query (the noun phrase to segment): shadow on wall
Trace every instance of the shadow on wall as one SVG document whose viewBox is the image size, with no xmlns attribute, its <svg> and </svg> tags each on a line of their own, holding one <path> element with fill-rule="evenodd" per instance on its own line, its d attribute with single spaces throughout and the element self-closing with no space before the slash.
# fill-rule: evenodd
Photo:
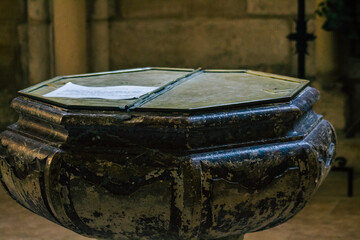
<svg viewBox="0 0 360 240">
<path fill-rule="evenodd" d="M 17 117 L 13 110 L 9 108 L 10 103 L 12 99 L 16 94 L 17 90 L 27 86 L 26 74 L 24 71 L 23 66 L 24 56 L 20 53 L 24 50 L 21 45 L 26 41 L 26 32 L 24 27 L 26 22 L 26 6 L 25 1 L 17 0 L 2 0 L 0 3 L 0 130 L 4 130 L 6 126 L 15 121 Z"/>
</svg>

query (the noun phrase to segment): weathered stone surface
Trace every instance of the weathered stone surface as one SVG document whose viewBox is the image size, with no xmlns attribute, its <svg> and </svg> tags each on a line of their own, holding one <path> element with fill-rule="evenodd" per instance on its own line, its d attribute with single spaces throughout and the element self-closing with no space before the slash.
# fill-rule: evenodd
<svg viewBox="0 0 360 240">
<path fill-rule="evenodd" d="M 337 156 L 342 156 L 346 158 L 347 162 L 346 161 L 346 166 L 351 167 L 355 168 L 354 169 L 355 174 L 360 172 L 360 166 L 359 162 L 360 156 L 360 149 L 359 147 L 360 137 L 358 133 L 355 137 L 350 138 L 346 137 L 344 131 L 343 132 L 340 128 L 337 132 L 338 143 L 337 150 Z M 346 185 L 342 185 L 342 190 L 345 195 L 346 189 Z M 344 175 L 342 175 L 343 183 L 344 184 L 346 184 L 345 180 L 345 174 L 347 173 L 343 173 Z M 357 188 L 355 187 L 354 189 L 356 195 Z M 339 115 L 342 113 L 338 114 Z M 356 187 L 356 182 L 355 185 Z"/>
<path fill-rule="evenodd" d="M 331 125 L 311 109 L 319 97 L 318 91 L 310 87 L 303 86 L 302 90 L 288 99 L 280 99 L 276 102 L 253 102 L 251 107 L 242 107 L 231 102 L 219 108 L 204 108 L 190 113 L 159 108 L 151 112 L 138 110 L 138 106 L 127 110 L 71 109 L 61 108 L 23 96 L 14 99 L 12 106 L 20 115 L 19 120 L 0 135 L 0 181 L 8 193 L 21 204 L 46 218 L 83 235 L 109 239 L 147 240 L 216 239 L 232 240 L 246 233 L 271 228 L 288 220 L 301 210 L 325 178 L 335 157 L 335 132 Z M 270 89 L 267 81 L 262 86 L 276 95 L 278 88 Z M 174 89 L 185 83 L 179 80 L 171 83 Z M 150 102 L 156 99 L 153 93 L 144 97 Z M 190 81 L 195 79 L 188 76 L 182 80 Z M 164 88 L 163 91 L 170 91 L 172 88 Z M 274 81 L 275 75 L 268 75 Z M 209 89 L 205 83 L 203 89 Z"/>
<path fill-rule="evenodd" d="M 16 34 L 16 26 L 14 23 L 10 22 L 4 22 L 0 24 L 0 46 L 4 46 L 15 45 L 17 41 Z"/>
<path fill-rule="evenodd" d="M 18 73 L 19 68 L 19 62 L 17 49 L 17 35 L 16 28 L 15 24 L 11 23 L 4 23 L 0 25 L 0 83 L 0 87 L 3 88 L 11 83 L 13 88 L 17 86 L 18 83 L 16 77 Z"/>
<path fill-rule="evenodd" d="M 15 96 L 20 84 L 19 77 L 21 72 L 20 63 L 19 44 L 17 24 L 26 19 L 25 10 L 25 1 L 21 0 L 1 0 L 0 3 L 0 90 L 0 129 L 4 129 L 8 125 L 15 120 L 15 115 L 9 106 L 11 99 Z M 24 82 L 21 86 L 25 86 Z"/>
<path fill-rule="evenodd" d="M 110 9 L 114 6 L 110 5 L 114 2 L 111 0 L 98 0 L 91 2 L 88 7 L 90 6 L 91 10 L 91 19 L 96 20 L 107 20 L 114 9 Z"/>
<path fill-rule="evenodd" d="M 0 46 L 0 52 L 1 50 L 0 59 L 0 69 L 3 68 L 5 68 L 2 70 L 6 71 L 6 68 L 12 66 L 15 59 L 14 60 L 15 56 L 14 51 L 14 47 L 10 46 Z"/>
<path fill-rule="evenodd" d="M 25 18 L 25 1 L 21 0 L 1 0 L 0 3 L 0 20 L 19 20 Z"/>
<path fill-rule="evenodd" d="M 48 21 L 49 15 L 49 10 L 50 6 L 49 5 L 49 1 L 45 0 L 29 0 L 31 1 L 27 1 L 27 12 L 28 20 L 31 22 L 43 22 Z"/>
<path fill-rule="evenodd" d="M 30 84 L 35 84 L 44 81 L 50 77 L 50 55 L 49 50 L 50 46 L 49 33 L 49 25 L 44 22 L 27 26 L 28 42 L 29 46 L 28 51 L 28 68 L 29 66 L 28 73 L 29 73 L 28 78 Z"/>
<path fill-rule="evenodd" d="M 247 0 L 247 7 L 248 13 L 252 14 L 271 15 L 292 15 L 297 14 L 297 1 L 293 0 Z M 306 13 L 309 14 L 313 14 L 315 10 L 315 0 L 306 0 Z"/>
<path fill-rule="evenodd" d="M 21 86 L 19 77 L 21 73 L 20 61 L 19 46 L 18 34 L 17 30 L 16 21 L 5 21 L 0 23 L 0 88 L 18 88 Z"/>
<path fill-rule="evenodd" d="M 181 0 L 123 0 L 119 1 L 120 8 L 119 6 L 120 15 L 124 18 L 147 18 L 168 17 L 180 17 L 184 15 L 185 5 L 185 1 Z"/>
<path fill-rule="evenodd" d="M 11 91 L 5 89 L 1 89 L 0 92 L 0 130 L 1 130 L 5 129 L 8 125 L 15 121 L 17 116 L 13 110 L 11 109 L 9 105 L 11 101 L 16 95 L 15 91 L 11 92 Z"/>
<path fill-rule="evenodd" d="M 321 97 L 319 101 L 315 104 L 314 108 L 318 113 L 322 115 L 331 122 L 337 131 L 343 131 L 345 127 L 345 122 L 346 122 L 345 118 L 346 102 L 346 95 L 342 91 L 338 90 L 327 91 L 322 89 L 319 81 L 312 84 L 321 92 Z"/>
<path fill-rule="evenodd" d="M 200 0 L 186 0 L 186 16 L 191 17 L 216 17 L 231 18 L 243 16 L 246 10 L 246 0 L 212 0 L 208 1 Z"/>
<path fill-rule="evenodd" d="M 289 42 L 285 37 L 290 31 L 287 21 L 275 19 L 241 19 L 237 20 L 217 19 L 201 19 L 196 20 L 170 20 L 164 21 L 160 20 L 144 21 L 117 21 L 112 23 L 111 30 L 111 60 L 113 69 L 118 69 L 130 67 L 151 66 L 168 66 L 187 67 L 201 66 L 205 68 L 232 68 L 247 67 L 264 64 L 270 65 L 283 64 L 288 64 L 289 56 Z"/>
</svg>

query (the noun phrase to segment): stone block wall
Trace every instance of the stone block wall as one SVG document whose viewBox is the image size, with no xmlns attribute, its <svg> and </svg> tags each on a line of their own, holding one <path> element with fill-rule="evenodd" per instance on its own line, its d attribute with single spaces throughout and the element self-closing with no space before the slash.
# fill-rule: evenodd
<svg viewBox="0 0 360 240">
<path fill-rule="evenodd" d="M 296 56 L 295 44 L 287 40 L 286 36 L 295 30 L 295 23 L 297 4 L 297 0 L 136 0 L 90 0 L 86 2 L 88 6 L 88 55 L 89 71 L 109 70 L 147 66 L 182 67 L 228 68 L 247 68 L 281 74 L 296 76 Z M 0 86 L 4 86 L 11 82 L 21 86 L 25 82 L 43 81 L 44 76 L 54 75 L 52 59 L 41 58 L 34 60 L 34 47 L 49 49 L 50 58 L 53 57 L 53 44 L 51 24 L 52 20 L 52 1 L 38 0 L 1 0 L 0 5 L 0 77 Z M 307 62 L 308 79 L 315 75 L 314 52 L 314 43 L 310 41 Z M 309 31 L 314 32 L 314 19 L 315 0 L 306 0 L 306 13 L 309 20 Z M 49 68 L 45 74 L 34 74 L 45 68 Z M 108 30 L 100 27 L 107 21 Z M 45 39 L 40 38 L 50 38 L 50 43 L 44 45 Z M 99 7 L 104 6 L 103 2 L 107 2 L 109 9 Z M 38 34 L 39 30 L 49 31 L 45 34 Z M 50 16 L 39 19 L 38 15 Z M 104 60 L 104 56 L 108 59 L 109 65 Z M 44 61 L 44 66 L 40 65 L 40 61 Z M 101 55 L 101 59 L 96 58 Z"/>
<path fill-rule="evenodd" d="M 22 27 L 23 22 L 26 21 L 25 8 L 25 2 L 22 0 L 1 0 L 0 3 L 0 128 L 2 129 L 11 122 L 16 119 L 16 115 L 9 107 L 11 100 L 15 95 L 17 90 L 22 87 L 26 86 L 26 81 L 24 77 L 23 64 L 20 52 L 22 51 L 20 42 L 24 41 L 24 37 Z"/>
<path fill-rule="evenodd" d="M 110 24 L 110 65 L 112 69 L 148 66 L 182 67 L 225 68 L 246 68 L 294 76 L 297 74 L 297 62 L 295 44 L 289 41 L 286 37 L 290 32 L 295 31 L 295 20 L 297 12 L 297 0 L 276 0 L 272 1 L 264 0 L 117 0 L 114 15 Z M 309 54 L 307 58 L 307 75 L 310 79 L 315 75 L 314 52 L 314 44 L 312 41 L 309 45 Z M 314 20 L 315 0 L 306 0 L 306 13 L 309 20 L 309 32 L 314 31 Z"/>
<path fill-rule="evenodd" d="M 0 87 L 4 87 L 9 85 L 8 83 L 12 83 L 11 85 L 18 84 L 21 79 L 21 67 L 20 48 L 19 25 L 26 19 L 25 12 L 25 8 L 24 1 L 18 0 L 2 0 L 0 3 L 0 58 Z"/>
</svg>

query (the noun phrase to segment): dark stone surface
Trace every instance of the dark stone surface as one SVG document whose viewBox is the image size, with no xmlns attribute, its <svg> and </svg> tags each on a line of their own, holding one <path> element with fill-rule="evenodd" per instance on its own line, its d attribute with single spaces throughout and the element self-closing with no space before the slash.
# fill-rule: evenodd
<svg viewBox="0 0 360 240">
<path fill-rule="evenodd" d="M 191 113 L 157 112 L 128 112 L 85 110 L 68 110 L 24 97 L 18 97 L 13 102 L 13 107 L 20 115 L 19 120 L 2 133 L 0 146 L 1 182 L 10 195 L 26 208 L 50 220 L 86 236 L 116 239 L 228 239 L 275 226 L 289 219 L 302 209 L 327 175 L 335 155 L 335 133 L 330 124 L 311 109 L 319 94 L 315 89 L 308 87 L 289 102 Z"/>
</svg>

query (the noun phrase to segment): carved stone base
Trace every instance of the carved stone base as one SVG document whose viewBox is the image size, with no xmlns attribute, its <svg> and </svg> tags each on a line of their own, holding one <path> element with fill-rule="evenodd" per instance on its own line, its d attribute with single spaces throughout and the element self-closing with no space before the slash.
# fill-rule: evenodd
<svg viewBox="0 0 360 240">
<path fill-rule="evenodd" d="M 157 70 L 148 70 L 87 76 L 88 87 L 91 79 L 97 84 L 105 78 L 111 83 L 124 84 L 135 78 L 137 84 L 143 82 L 143 78 L 158 84 L 164 79 L 170 78 L 168 85 L 155 95 L 128 102 L 120 108 L 119 102 L 103 102 L 99 100 L 57 99 L 49 103 L 42 98 L 44 93 L 54 88 L 47 83 L 27 90 L 29 97 L 21 96 L 13 100 L 12 106 L 20 115 L 19 120 L 0 134 L 0 182 L 14 199 L 28 209 L 56 223 L 85 236 L 104 239 L 151 240 L 240 240 L 247 233 L 275 227 L 291 218 L 303 208 L 325 178 L 335 157 L 335 133 L 333 127 L 311 108 L 320 95 L 316 89 L 295 83 L 301 81 L 270 75 L 267 80 L 261 73 L 233 72 L 225 73 L 213 72 L 222 81 L 218 88 L 206 79 L 210 72 L 193 72 L 192 77 L 181 71 Z M 238 105 L 242 94 L 228 95 L 233 92 L 232 81 L 243 90 L 241 82 L 262 94 L 248 105 Z M 170 105 L 144 105 L 167 96 L 165 92 L 185 85 L 179 92 L 185 97 L 168 98 L 176 105 L 174 110 Z M 86 81 L 80 76 L 75 78 L 55 78 L 55 87 L 71 80 L 80 84 Z M 198 92 L 207 87 L 216 94 L 212 95 L 206 90 L 201 97 Z M 186 86 L 193 82 L 198 88 L 195 92 Z M 194 105 L 193 99 L 206 106 Z M 229 87 L 222 87 L 226 78 Z M 37 98 L 33 99 L 35 91 L 39 91 Z M 164 98 L 160 104 L 169 104 Z M 226 96 L 228 107 L 224 105 Z M 197 81 L 204 81 L 204 86 Z M 232 237 L 218 238 L 227 235 Z"/>
</svg>

